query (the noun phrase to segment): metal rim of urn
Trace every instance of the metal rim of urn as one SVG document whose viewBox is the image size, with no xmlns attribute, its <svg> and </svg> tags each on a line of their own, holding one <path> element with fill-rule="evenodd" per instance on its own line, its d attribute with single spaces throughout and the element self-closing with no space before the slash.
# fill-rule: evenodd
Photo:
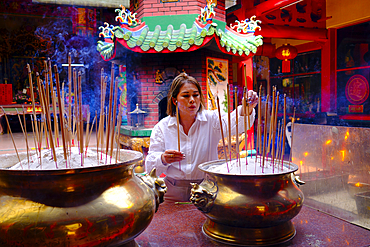
<svg viewBox="0 0 370 247">
<path fill-rule="evenodd" d="M 163 199 L 166 188 L 163 179 L 157 178 L 155 169 L 148 176 L 139 176 L 134 174 L 133 169 L 136 164 L 143 159 L 143 154 L 139 152 L 130 150 L 120 150 L 122 160 L 116 164 L 82 168 L 54 170 L 18 170 L 0 169 L 0 246 L 65 246 L 136 246 L 134 238 L 146 229 Z"/>
<path fill-rule="evenodd" d="M 192 184 L 191 196 L 190 200 L 199 210 L 205 214 L 206 220 L 202 228 L 203 233 L 208 237 L 216 241 L 228 244 L 243 246 L 268 246 L 286 242 L 292 239 L 296 233 L 295 229 L 291 221 L 299 212 L 303 204 L 304 197 L 302 192 L 297 186 L 304 183 L 294 176 L 294 172 L 298 170 L 298 166 L 292 163 L 284 162 L 284 166 L 290 169 L 288 172 L 283 172 L 271 174 L 253 174 L 249 175 L 216 173 L 207 170 L 210 165 L 224 164 L 225 160 L 218 160 L 204 163 L 199 165 L 199 169 L 205 173 L 205 178 L 201 184 Z"/>
</svg>

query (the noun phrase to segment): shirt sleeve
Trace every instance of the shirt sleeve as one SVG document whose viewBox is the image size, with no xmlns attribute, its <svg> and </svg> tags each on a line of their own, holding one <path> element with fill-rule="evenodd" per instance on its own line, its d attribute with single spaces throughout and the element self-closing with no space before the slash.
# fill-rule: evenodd
<svg viewBox="0 0 370 247">
<path fill-rule="evenodd" d="M 145 161 L 146 171 L 149 172 L 154 168 L 158 169 L 157 170 L 157 175 L 159 175 L 166 172 L 167 168 L 167 166 L 162 163 L 161 156 L 165 150 L 165 145 L 163 132 L 162 131 L 157 124 L 153 129 L 151 134 L 150 141 L 150 145 L 149 149 L 148 154 Z"/>
</svg>

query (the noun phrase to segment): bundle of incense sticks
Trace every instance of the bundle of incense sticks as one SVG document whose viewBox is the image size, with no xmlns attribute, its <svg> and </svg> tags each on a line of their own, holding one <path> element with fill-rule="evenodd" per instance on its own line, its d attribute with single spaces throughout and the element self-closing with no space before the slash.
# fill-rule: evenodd
<svg viewBox="0 0 370 247">
<path fill-rule="evenodd" d="M 99 157 L 99 144 L 102 148 L 105 138 L 107 145 L 105 153 L 101 147 L 100 152 L 107 154 L 110 150 L 110 158 L 113 153 L 113 142 L 119 134 L 119 129 L 122 119 L 122 112 L 120 108 L 120 118 L 116 122 L 117 96 L 118 80 L 111 80 L 110 100 L 109 103 L 114 108 L 109 107 L 109 112 L 101 111 L 99 122 L 97 111 L 90 129 L 90 113 L 87 114 L 87 122 L 86 131 L 84 131 L 84 118 L 82 110 L 82 75 L 81 71 L 73 70 L 73 81 L 72 76 L 71 59 L 69 55 L 68 60 L 69 67 L 68 70 L 68 101 L 64 102 L 64 82 L 61 88 L 59 77 L 58 65 L 54 65 L 54 69 L 55 89 L 50 60 L 44 62 L 45 68 L 42 74 L 35 72 L 36 78 L 35 83 L 32 77 L 31 67 L 27 63 L 28 77 L 30 86 L 32 105 L 32 111 L 31 120 L 34 143 L 37 157 L 42 161 L 41 152 L 42 149 L 50 149 L 57 168 L 58 169 L 56 153 L 54 149 L 60 145 L 63 147 L 63 157 L 66 163 L 66 168 L 71 167 L 69 163 L 71 154 L 71 147 L 77 144 L 81 157 L 81 164 L 83 167 L 84 153 L 84 148 L 88 148 L 95 121 L 96 121 L 97 139 L 97 157 Z M 27 128 L 25 118 L 25 110 L 23 106 L 23 123 L 17 108 L 16 110 L 27 146 L 27 159 L 29 165 L 30 159 L 29 150 L 31 150 L 27 136 Z M 106 78 L 103 74 L 105 70 L 102 70 L 101 97 L 101 109 L 104 109 L 106 86 L 107 88 Z M 37 85 L 37 91 L 40 100 L 41 114 L 41 121 L 37 120 L 36 112 L 35 85 Z M 20 162 L 18 153 L 5 110 L 1 107 L 4 114 L 17 156 Z M 106 137 L 104 138 L 104 116 L 107 116 L 107 122 Z M 114 64 L 112 64 L 111 76 L 114 77 Z M 59 143 L 59 128 L 62 136 L 61 143 Z M 54 126 L 52 127 L 51 114 L 54 118 Z M 114 91 L 114 104 L 111 103 Z M 74 104 L 72 104 L 72 95 L 74 95 Z M 114 127 L 117 122 L 116 131 L 114 131 Z M 74 83 L 74 89 L 72 92 L 72 86 Z M 45 143 L 42 142 L 45 135 Z M 120 147 L 117 140 L 117 148 Z M 73 142 L 75 137 L 77 142 Z M 116 163 L 118 157 L 116 155 Z M 69 106 L 65 107 L 66 103 Z"/>
<path fill-rule="evenodd" d="M 267 158 L 271 159 L 273 173 L 276 165 L 281 163 L 280 169 L 283 169 L 285 146 L 285 137 L 286 115 L 286 95 L 284 95 L 283 120 L 278 122 L 279 98 L 280 95 L 275 86 L 273 88 L 270 106 L 270 96 L 268 93 L 265 102 L 264 113 L 262 110 L 261 88 L 260 86 L 259 95 L 258 109 L 257 132 L 256 161 L 257 163 L 257 156 L 261 157 L 260 158 L 260 164 L 262 167 L 262 172 L 264 167 L 266 159 Z M 264 119 L 263 134 L 262 131 L 262 116 Z M 295 118 L 293 115 L 293 119 Z"/>
</svg>

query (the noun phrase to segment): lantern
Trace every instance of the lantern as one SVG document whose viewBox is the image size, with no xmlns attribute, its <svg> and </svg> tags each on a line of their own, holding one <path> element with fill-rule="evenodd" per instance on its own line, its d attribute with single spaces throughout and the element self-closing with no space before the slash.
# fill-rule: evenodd
<svg viewBox="0 0 370 247">
<path fill-rule="evenodd" d="M 290 71 L 290 60 L 295 58 L 297 55 L 297 48 L 288 44 L 286 44 L 276 49 L 275 55 L 278 59 L 282 60 L 282 73 L 289 73 Z"/>
</svg>

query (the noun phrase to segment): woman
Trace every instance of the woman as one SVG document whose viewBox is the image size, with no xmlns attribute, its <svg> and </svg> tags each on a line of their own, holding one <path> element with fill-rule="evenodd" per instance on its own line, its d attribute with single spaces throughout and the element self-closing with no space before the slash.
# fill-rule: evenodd
<svg viewBox="0 0 370 247">
<path fill-rule="evenodd" d="M 149 171 L 156 166 L 157 174 L 166 173 L 165 181 L 168 189 L 165 195 L 165 200 L 170 201 L 188 201 L 190 197 L 190 182 L 200 183 L 205 175 L 197 168 L 199 164 L 218 159 L 218 151 L 217 147 L 221 136 L 218 111 L 209 111 L 204 109 L 205 105 L 201 87 L 195 78 L 190 76 L 185 73 L 181 73 L 174 79 L 168 94 L 167 116 L 154 126 L 151 134 L 149 151 L 146 160 L 146 170 Z M 248 94 L 250 112 L 248 114 L 252 124 L 255 114 L 254 107 L 257 105 L 258 97 L 256 93 L 250 90 Z M 240 115 L 238 119 L 239 133 L 244 132 L 244 112 L 242 106 L 238 106 L 238 114 Z M 231 130 L 232 134 L 236 133 L 235 119 L 236 115 L 234 110 L 231 114 Z M 178 140 L 176 110 L 177 106 L 179 114 L 180 146 L 180 151 L 178 151 Z M 222 114 L 224 133 L 227 133 L 227 114 Z"/>
</svg>

